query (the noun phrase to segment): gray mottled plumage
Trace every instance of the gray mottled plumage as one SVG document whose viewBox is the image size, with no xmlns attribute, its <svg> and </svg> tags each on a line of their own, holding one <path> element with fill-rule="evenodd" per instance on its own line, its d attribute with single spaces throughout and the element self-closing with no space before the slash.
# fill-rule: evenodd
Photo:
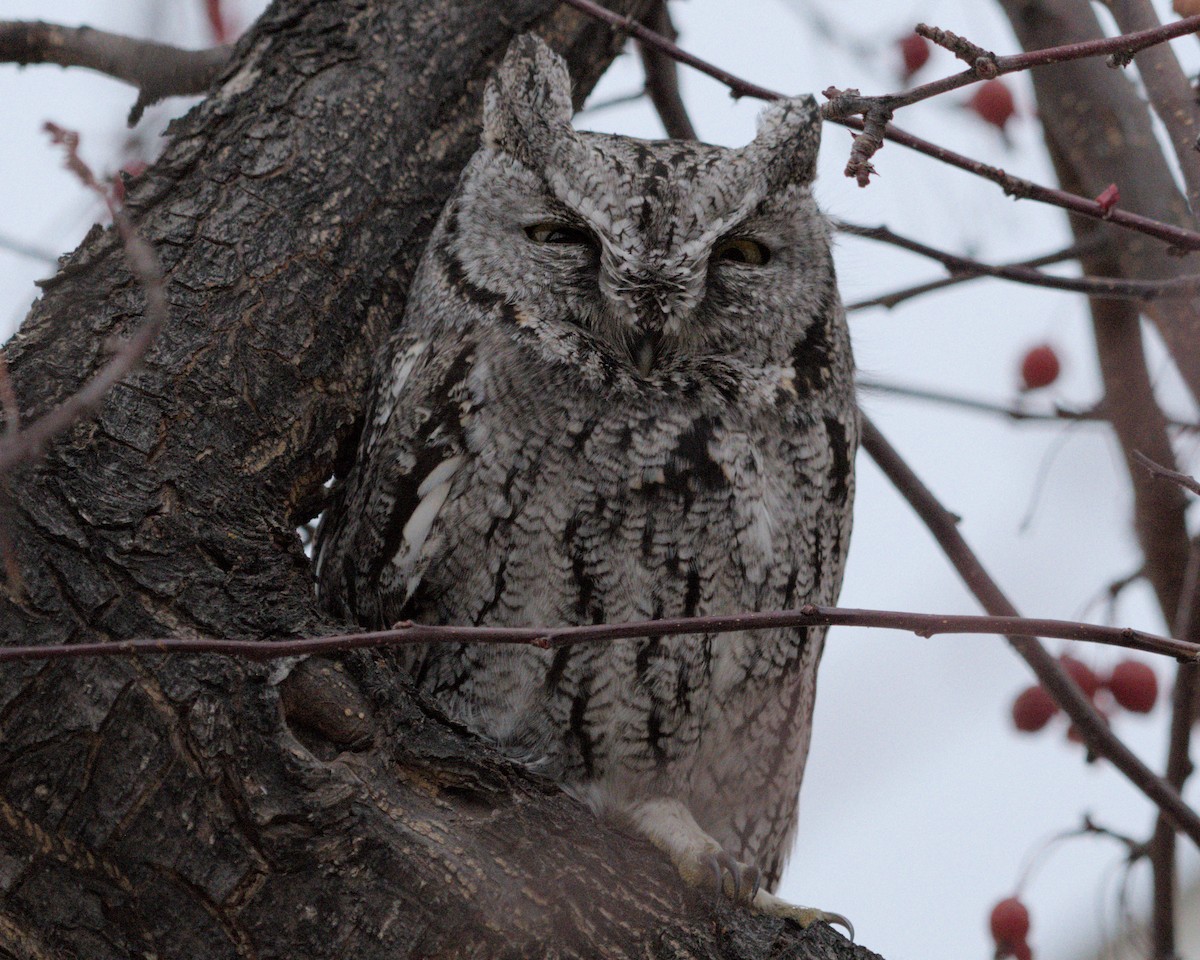
<svg viewBox="0 0 1200 960">
<path fill-rule="evenodd" d="M 430 239 L 367 416 L 356 465 L 339 486 L 318 535 L 320 596 L 331 609 L 371 627 L 403 619 L 467 625 L 583 624 L 773 609 L 836 601 L 850 529 L 857 428 L 848 333 L 836 286 L 825 221 L 809 195 L 820 131 L 813 98 L 786 100 L 767 109 L 756 140 L 740 150 L 673 141 L 653 142 L 573 131 L 566 66 L 538 40 L 517 40 L 486 92 L 483 140 Z M 399 651 L 415 682 L 449 711 L 604 810 L 641 829 L 672 854 L 684 875 L 697 881 L 721 853 L 761 868 L 769 888 L 777 881 L 794 834 L 823 630 L 792 630 L 635 640 L 560 649 L 445 645 Z"/>
</svg>

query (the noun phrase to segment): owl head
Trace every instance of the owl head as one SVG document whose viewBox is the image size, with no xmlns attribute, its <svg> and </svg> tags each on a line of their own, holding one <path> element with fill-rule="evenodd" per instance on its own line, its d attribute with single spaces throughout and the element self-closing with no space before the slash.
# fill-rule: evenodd
<svg viewBox="0 0 1200 960">
<path fill-rule="evenodd" d="M 516 38 L 485 93 L 482 147 L 468 166 L 445 222 L 445 245 L 464 279 L 481 294 L 504 302 L 503 321 L 544 357 L 647 389 L 683 385 L 716 362 L 753 370 L 785 368 L 814 325 L 841 322 L 825 224 L 810 194 L 820 133 L 820 114 L 810 96 L 776 102 L 763 113 L 754 141 L 737 149 L 680 141 L 650 141 L 573 130 L 570 80 L 565 63 L 534 35 Z"/>
</svg>

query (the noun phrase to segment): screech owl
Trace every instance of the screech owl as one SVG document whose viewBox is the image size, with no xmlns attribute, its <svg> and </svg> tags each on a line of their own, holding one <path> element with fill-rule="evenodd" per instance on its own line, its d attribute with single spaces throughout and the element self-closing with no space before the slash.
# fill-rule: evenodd
<svg viewBox="0 0 1200 960">
<path fill-rule="evenodd" d="M 755 140 L 741 149 L 575 132 L 567 67 L 540 39 L 518 37 L 486 90 L 482 141 L 429 240 L 367 413 L 356 464 L 336 489 L 317 536 L 319 592 L 330 610 L 372 628 L 403 620 L 460 625 L 562 625 L 723 614 L 836 602 L 847 553 L 858 429 L 849 338 L 830 253 L 827 224 L 810 196 L 821 121 L 811 96 L 779 102 L 764 112 Z M 401 648 L 397 654 L 419 688 L 510 753 L 653 840 L 693 884 L 718 881 L 762 910 L 808 919 L 837 916 L 790 906 L 772 896 L 793 839 L 824 630 L 811 628 L 620 641 L 559 649 L 458 645 Z"/>
</svg>

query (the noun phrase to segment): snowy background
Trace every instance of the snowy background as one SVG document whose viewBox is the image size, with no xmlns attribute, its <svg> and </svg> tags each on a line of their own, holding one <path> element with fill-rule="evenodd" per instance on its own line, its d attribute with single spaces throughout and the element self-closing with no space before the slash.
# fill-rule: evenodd
<svg viewBox="0 0 1200 960">
<path fill-rule="evenodd" d="M 1126 875 L 1121 845 L 1095 836 L 1070 840 L 1039 856 L 1047 838 L 1078 826 L 1085 812 L 1110 829 L 1142 839 L 1151 831 L 1155 810 L 1106 764 L 1087 765 L 1059 724 L 1037 736 L 1017 735 L 1008 716 L 1012 698 L 1031 680 L 1028 670 L 999 637 L 920 638 L 887 631 L 831 630 L 821 675 L 814 740 L 803 794 L 799 842 L 781 892 L 787 898 L 844 913 L 855 921 L 859 940 L 892 960 L 991 957 L 986 918 L 993 902 L 1013 892 L 1032 857 L 1038 862 L 1021 892 L 1032 909 L 1035 955 L 1056 960 L 1095 955 L 1123 921 L 1118 895 L 1125 883 L 1136 914 L 1144 914 L 1149 896 L 1145 867 Z M 866 393 L 863 407 L 946 505 L 964 518 L 961 530 L 1023 614 L 1164 629 L 1147 586 L 1133 585 L 1110 610 L 1106 586 L 1136 570 L 1140 559 L 1129 525 L 1131 498 L 1119 449 L 1102 424 L 1022 424 L 909 399 Z M 72 249 L 102 212 L 66 172 L 39 129 L 45 119 L 82 132 L 82 155 L 108 174 L 132 158 L 154 158 L 164 121 L 188 108 L 181 98 L 156 106 L 133 132 L 123 123 L 135 95 L 125 85 L 85 70 L 0 68 L 0 332 L 16 329 L 59 252 Z M 1063 375 L 1053 388 L 1025 401 L 1032 409 L 1087 408 L 1101 395 L 1085 302 L 1077 296 L 980 279 L 890 310 L 870 309 L 851 317 L 858 365 L 871 378 L 1006 403 L 1017 402 L 1017 367 L 1026 347 L 1048 340 L 1063 356 Z M 741 0 L 692 0 L 671 4 L 682 47 L 758 83 L 790 94 L 851 85 L 876 94 L 900 88 L 897 40 L 920 20 L 952 30 L 1000 53 L 1018 52 L 1016 43 L 995 4 L 931 0 L 882 4 L 861 0 Z M 827 212 L 855 223 L 882 224 L 936 246 L 996 263 L 1057 250 L 1071 241 L 1064 216 L 1058 209 L 1006 198 L 997 187 L 891 144 L 874 159 L 880 174 L 866 190 L 841 176 L 851 138 L 843 128 L 827 125 L 817 193 Z M 863 455 L 852 550 L 842 606 L 976 614 L 978 607 L 909 508 Z M 969 89 L 902 111 L 897 123 L 916 134 L 1038 182 L 1054 184 L 1025 76 L 1009 77 L 1020 110 L 1005 139 L 963 107 Z M 1 16 L 93 26 L 198 48 L 212 42 L 200 0 L 4 0 Z M 847 238 L 838 243 L 837 262 L 844 299 L 849 302 L 943 275 L 939 266 L 888 246 Z M 750 140 L 760 103 L 734 102 L 716 82 L 682 68 L 683 95 L 702 139 L 733 146 Z M 1148 718 L 1118 714 L 1115 729 L 1155 770 L 1164 765 L 1168 706 L 1163 701 Z M 580 127 L 654 138 L 664 133 L 645 100 L 581 114 Z M 1197 415 L 1150 331 L 1151 368 L 1168 412 L 1184 420 Z M 642 88 L 641 67 L 633 54 L 620 58 L 590 101 L 598 104 Z M 918 83 L 958 70 L 951 55 L 935 50 Z M 235 29 L 249 25 L 262 3 L 225 0 Z M 1191 36 L 1174 44 L 1190 74 L 1200 65 L 1200 44 Z M 1098 668 L 1116 662 L 1117 651 L 1081 647 L 1071 652 Z M 1195 850 L 1185 840 L 1183 863 L 1194 884 L 1200 870 Z M 1196 469 L 1195 435 L 1179 440 L 1183 462 Z M 1163 686 L 1169 685 L 1170 663 L 1155 662 Z M 1200 776 L 1187 795 L 1200 804 Z"/>
</svg>

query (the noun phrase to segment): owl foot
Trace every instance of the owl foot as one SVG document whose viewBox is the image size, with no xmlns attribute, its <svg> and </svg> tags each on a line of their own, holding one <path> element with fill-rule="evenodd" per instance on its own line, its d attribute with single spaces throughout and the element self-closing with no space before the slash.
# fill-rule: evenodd
<svg viewBox="0 0 1200 960">
<path fill-rule="evenodd" d="M 843 915 L 790 903 L 764 890 L 758 890 L 751 903 L 751 908 L 757 912 L 767 915 L 790 919 L 805 928 L 817 920 L 833 925 L 839 925 L 845 929 L 850 940 L 854 940 L 854 929 L 852 923 Z"/>
<path fill-rule="evenodd" d="M 711 854 L 709 862 L 715 882 L 715 900 L 719 901 L 722 897 L 727 895 L 736 903 L 743 903 L 750 905 L 759 891 L 761 873 L 756 866 L 745 864 L 737 860 L 721 847 L 718 852 Z"/>
<path fill-rule="evenodd" d="M 845 928 L 853 940 L 853 927 L 849 920 L 840 914 L 792 904 L 760 888 L 761 875 L 758 868 L 738 861 L 701 827 L 681 801 L 666 797 L 621 804 L 619 815 L 670 856 L 684 881 L 691 886 L 699 888 L 715 883 L 716 900 L 725 896 L 762 914 L 789 919 L 805 927 L 816 921 L 839 925 Z"/>
</svg>

